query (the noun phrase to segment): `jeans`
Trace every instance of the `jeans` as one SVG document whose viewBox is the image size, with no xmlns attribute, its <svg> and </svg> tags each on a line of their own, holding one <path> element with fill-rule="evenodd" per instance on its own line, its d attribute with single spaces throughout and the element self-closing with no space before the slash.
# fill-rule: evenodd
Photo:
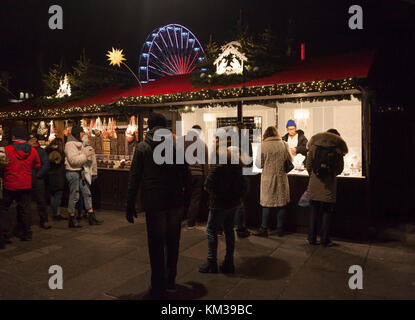
<svg viewBox="0 0 415 320">
<path fill-rule="evenodd" d="M 31 197 L 30 198 L 31 190 L 21 190 L 15 191 L 3 190 L 3 198 L 0 202 L 0 232 L 10 235 L 10 230 L 8 230 L 8 225 L 6 218 L 7 211 L 11 205 L 13 201 L 16 201 L 17 205 L 16 209 L 17 213 L 17 224 L 15 230 L 24 235 L 31 234 L 30 227 L 31 225 L 28 213 Z"/>
<path fill-rule="evenodd" d="M 284 207 L 263 207 L 262 212 L 262 222 L 261 227 L 264 229 L 268 229 L 270 223 L 271 215 L 272 214 L 277 210 L 278 210 L 277 215 L 277 227 L 278 229 L 282 229 L 284 227 L 287 210 L 286 206 L 282 206 Z"/>
<path fill-rule="evenodd" d="M 238 231 L 242 231 L 246 229 L 246 227 L 243 220 L 244 220 L 245 209 L 244 205 L 242 205 L 236 209 L 234 224 L 236 225 L 236 230 Z"/>
<path fill-rule="evenodd" d="M 91 193 L 87 182 L 82 179 L 80 171 L 66 171 L 66 177 L 68 181 L 69 185 L 69 190 L 70 192 L 68 204 L 68 212 L 72 215 L 75 211 L 75 207 L 79 199 L 80 192 L 82 193 L 84 201 L 85 209 L 88 210 L 92 208 L 92 202 Z"/>
<path fill-rule="evenodd" d="M 32 182 L 32 199 L 36 202 L 37 206 L 38 213 L 40 218 L 40 223 L 47 222 L 48 220 L 48 216 L 47 212 L 45 196 L 45 184 L 43 179 L 38 179 L 34 178 Z"/>
<path fill-rule="evenodd" d="M 57 217 L 59 214 L 59 210 L 63 193 L 63 190 L 59 190 L 52 193 L 51 194 L 51 201 L 50 199 L 52 211 L 54 217 Z"/>
<path fill-rule="evenodd" d="M 179 246 L 181 230 L 181 212 L 177 209 L 169 209 L 162 211 L 147 211 L 146 214 L 147 232 L 148 244 L 151 268 L 151 289 L 156 293 L 161 293 L 165 291 L 166 287 L 174 285 L 177 272 L 177 265 L 179 250 Z"/>
<path fill-rule="evenodd" d="M 237 208 L 232 208 L 230 209 L 211 209 L 209 213 L 208 221 L 206 230 L 208 239 L 208 261 L 213 263 L 217 263 L 217 254 L 218 240 L 217 233 L 219 228 L 223 227 L 224 232 L 226 241 L 226 250 L 225 261 L 233 264 L 233 259 L 235 243 L 234 224 L 234 220 L 235 212 Z"/>
<path fill-rule="evenodd" d="M 334 213 L 335 207 L 335 203 L 328 203 L 317 201 L 311 201 L 311 205 L 310 220 L 308 240 L 311 242 L 315 242 L 317 237 L 317 222 L 318 216 L 322 215 L 322 222 L 321 229 L 320 240 L 322 244 L 326 244 L 330 242 L 330 230 L 332 217 Z"/>
</svg>

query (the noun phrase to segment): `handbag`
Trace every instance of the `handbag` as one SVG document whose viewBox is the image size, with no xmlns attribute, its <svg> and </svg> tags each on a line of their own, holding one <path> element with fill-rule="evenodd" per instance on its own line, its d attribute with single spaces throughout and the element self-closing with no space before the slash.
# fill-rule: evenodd
<svg viewBox="0 0 415 320">
<path fill-rule="evenodd" d="M 307 195 L 307 189 L 302 195 L 298 203 L 298 206 L 305 208 L 310 206 L 310 200 L 307 198 L 306 193 Z"/>
<path fill-rule="evenodd" d="M 293 163 L 289 160 L 287 160 L 289 159 L 285 160 L 284 165 L 285 172 L 287 173 L 294 169 L 294 167 Z"/>
</svg>

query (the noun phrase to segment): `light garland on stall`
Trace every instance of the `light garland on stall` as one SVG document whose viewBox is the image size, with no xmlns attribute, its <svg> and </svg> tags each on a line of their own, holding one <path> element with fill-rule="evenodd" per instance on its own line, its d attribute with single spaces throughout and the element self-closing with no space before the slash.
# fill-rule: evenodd
<svg viewBox="0 0 415 320">
<path fill-rule="evenodd" d="M 214 90 L 210 89 L 193 92 L 183 92 L 171 94 L 131 97 L 125 97 L 121 98 L 116 102 L 118 106 L 144 104 L 153 104 L 186 101 L 236 98 L 251 97 L 256 96 L 287 95 L 301 93 L 320 93 L 328 91 L 350 90 L 357 88 L 357 80 L 353 78 L 348 78 L 341 80 L 332 80 L 322 81 L 318 80 L 306 83 L 275 85 L 255 87 L 248 87 L 220 89 Z M 295 100 L 302 101 L 319 100 L 319 97 L 295 98 L 293 99 L 288 97 L 280 100 L 283 101 L 287 99 L 291 101 Z M 342 101 L 345 95 L 339 95 Z M 329 100 L 328 97 L 323 97 L 323 100 Z"/>
<path fill-rule="evenodd" d="M 277 95 L 283 95 L 288 97 L 275 99 L 280 103 L 309 101 L 307 102 L 337 100 L 351 100 L 351 94 L 342 94 L 331 96 L 314 96 L 297 98 L 290 98 L 289 94 L 308 93 L 321 93 L 329 91 L 342 91 L 356 89 L 359 87 L 359 80 L 354 78 L 347 78 L 340 80 L 328 80 L 324 81 L 318 80 L 293 84 L 272 85 L 266 86 L 219 89 L 210 89 L 193 92 L 181 92 L 172 94 L 130 97 L 124 97 L 120 98 L 113 104 L 108 105 L 102 104 L 97 104 L 64 108 L 43 109 L 20 111 L 4 112 L 0 112 L 0 119 L 50 118 L 64 118 L 68 115 L 106 112 L 116 114 L 127 113 L 134 113 L 136 105 L 149 105 L 163 103 L 182 102 L 189 101 L 188 108 L 182 107 L 174 107 L 168 106 L 160 108 L 161 109 L 189 112 L 193 111 L 191 107 L 199 107 L 199 105 L 194 105 L 190 102 L 198 100 L 218 100 L 214 102 L 201 104 L 200 107 L 215 106 L 228 106 L 235 105 L 239 102 L 220 102 L 221 99 L 233 98 L 258 97 L 256 101 L 245 101 L 244 104 L 249 104 L 261 102 L 261 97 Z M 360 99 L 360 94 L 353 94 L 354 97 Z"/>
</svg>

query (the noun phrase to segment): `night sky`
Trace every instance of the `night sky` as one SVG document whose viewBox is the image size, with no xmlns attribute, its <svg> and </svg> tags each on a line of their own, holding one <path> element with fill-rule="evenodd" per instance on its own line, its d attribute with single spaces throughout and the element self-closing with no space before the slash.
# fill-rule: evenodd
<svg viewBox="0 0 415 320">
<path fill-rule="evenodd" d="M 306 43 L 306 58 L 367 49 L 376 46 L 391 28 L 407 27 L 413 19 L 415 6 L 412 1 L 384 1 L 380 0 L 366 1 L 323 0 L 319 1 L 239 0 L 95 0 L 2 0 L 0 19 L 1 54 L 0 71 L 8 71 L 12 76 L 10 87 L 14 92 L 25 88 L 38 93 L 41 89 L 40 74 L 48 70 L 49 66 L 63 59 L 68 68 L 78 58 L 83 48 L 94 64 L 107 66 L 106 53 L 112 46 L 123 49 L 129 66 L 136 70 L 141 47 L 147 36 L 153 29 L 171 23 L 182 24 L 191 30 L 199 39 L 202 45 L 206 44 L 210 34 L 220 43 L 232 40 L 230 30 L 235 26 L 241 8 L 244 22 L 249 25 L 251 31 L 260 33 L 269 23 L 276 32 L 285 33 L 290 18 L 292 22 L 294 35 L 297 41 Z M 349 14 L 347 9 L 354 4 L 362 5 L 364 14 L 364 30 L 349 30 L 348 25 Z M 49 16 L 48 11 L 49 5 L 60 4 L 63 9 L 64 30 L 49 30 L 48 25 Z"/>
</svg>

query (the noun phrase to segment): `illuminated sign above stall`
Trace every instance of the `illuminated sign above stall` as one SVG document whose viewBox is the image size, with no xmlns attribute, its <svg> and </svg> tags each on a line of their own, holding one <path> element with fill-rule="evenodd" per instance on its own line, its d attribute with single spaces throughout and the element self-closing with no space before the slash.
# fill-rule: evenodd
<svg viewBox="0 0 415 320">
<path fill-rule="evenodd" d="M 60 85 L 57 91 L 56 96 L 58 98 L 62 98 L 66 96 L 71 96 L 71 87 L 68 81 L 67 75 L 65 75 L 63 80 L 60 81 Z"/>
<path fill-rule="evenodd" d="M 216 73 L 220 75 L 221 74 L 229 75 L 232 74 L 243 74 L 243 63 L 248 60 L 245 55 L 241 51 L 241 45 L 239 41 L 233 41 L 221 47 L 222 52 L 215 61 L 214 63 L 216 67 Z"/>
</svg>

